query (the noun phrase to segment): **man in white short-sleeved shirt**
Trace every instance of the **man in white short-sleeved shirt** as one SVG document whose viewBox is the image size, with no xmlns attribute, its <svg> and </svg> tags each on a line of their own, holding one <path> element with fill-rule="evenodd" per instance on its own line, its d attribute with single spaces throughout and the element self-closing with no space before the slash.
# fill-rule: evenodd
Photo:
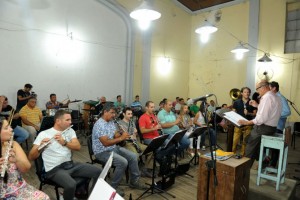
<svg viewBox="0 0 300 200">
<path fill-rule="evenodd" d="M 84 163 L 72 162 L 72 150 L 76 151 L 80 150 L 81 146 L 77 138 L 74 130 L 70 127 L 71 123 L 71 116 L 69 112 L 64 110 L 60 110 L 55 113 L 54 120 L 55 123 L 53 127 L 38 134 L 37 138 L 35 139 L 34 144 L 29 154 L 29 159 L 33 160 L 37 158 L 42 154 L 44 164 L 46 173 L 46 178 L 51 180 L 56 183 L 62 186 L 64 189 L 63 195 L 64 199 L 71 199 L 75 198 L 76 182 L 73 178 L 77 177 L 89 178 L 93 179 L 93 186 L 94 186 L 101 172 L 101 170 L 96 167 L 89 164 Z M 39 149 L 40 146 L 50 141 L 48 140 L 52 140 L 45 148 Z"/>
</svg>

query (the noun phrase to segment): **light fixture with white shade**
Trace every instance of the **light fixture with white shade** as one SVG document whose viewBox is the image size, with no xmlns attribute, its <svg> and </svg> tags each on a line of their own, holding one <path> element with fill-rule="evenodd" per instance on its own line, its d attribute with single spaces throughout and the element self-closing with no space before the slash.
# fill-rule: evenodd
<svg viewBox="0 0 300 200">
<path fill-rule="evenodd" d="M 217 31 L 218 29 L 218 28 L 210 23 L 206 20 L 205 20 L 204 24 L 200 27 L 195 30 L 196 33 L 199 34 L 200 34 L 200 38 L 203 43 L 206 43 L 208 40 L 210 36 L 210 34 L 211 34 Z"/>
<path fill-rule="evenodd" d="M 140 6 L 130 13 L 130 17 L 138 21 L 140 28 L 144 30 L 148 28 L 150 24 L 150 22 L 160 18 L 161 17 L 161 13 L 158 13 L 160 12 L 154 10 L 153 8 L 147 0 L 144 0 Z"/>
<path fill-rule="evenodd" d="M 230 51 L 235 54 L 236 58 L 236 59 L 241 60 L 243 58 L 244 54 L 245 53 L 249 51 L 249 49 L 244 46 L 240 41 L 239 44 L 232 50 Z"/>
<path fill-rule="evenodd" d="M 272 61 L 269 56 L 269 54 L 265 53 L 263 57 L 258 60 L 258 62 L 272 62 Z"/>
</svg>

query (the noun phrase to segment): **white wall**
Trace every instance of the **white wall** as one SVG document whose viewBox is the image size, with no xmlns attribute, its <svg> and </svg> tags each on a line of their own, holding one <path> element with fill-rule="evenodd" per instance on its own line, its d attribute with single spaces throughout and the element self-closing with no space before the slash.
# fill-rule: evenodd
<svg viewBox="0 0 300 200">
<path fill-rule="evenodd" d="M 0 67 L 1 71 L 0 80 L 0 94 L 5 94 L 9 99 L 11 105 L 16 106 L 17 90 L 23 88 L 24 84 L 31 83 L 34 91 L 38 94 L 38 106 L 44 109 L 50 93 L 56 93 L 59 100 L 63 100 L 69 95 L 70 99 L 93 100 L 100 96 L 105 95 L 108 100 L 115 101 L 115 97 L 120 94 L 125 98 L 130 94 L 126 94 L 127 82 L 133 78 L 128 76 L 130 53 L 132 51 L 128 37 L 129 32 L 126 24 L 117 13 L 101 4 L 101 1 L 87 0 L 4 0 L 0 2 Z M 68 36 L 72 35 L 72 41 Z M 78 105 L 70 105 L 74 107 Z"/>
</svg>

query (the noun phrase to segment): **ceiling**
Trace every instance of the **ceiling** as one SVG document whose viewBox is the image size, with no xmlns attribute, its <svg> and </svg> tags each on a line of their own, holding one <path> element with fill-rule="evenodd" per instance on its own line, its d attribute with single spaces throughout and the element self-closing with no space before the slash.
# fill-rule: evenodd
<svg viewBox="0 0 300 200">
<path fill-rule="evenodd" d="M 190 10 L 191 12 L 195 12 L 203 9 L 207 9 L 214 6 L 218 6 L 218 5 L 230 2 L 232 2 L 235 0 L 175 0 L 177 1 L 184 6 Z"/>
</svg>

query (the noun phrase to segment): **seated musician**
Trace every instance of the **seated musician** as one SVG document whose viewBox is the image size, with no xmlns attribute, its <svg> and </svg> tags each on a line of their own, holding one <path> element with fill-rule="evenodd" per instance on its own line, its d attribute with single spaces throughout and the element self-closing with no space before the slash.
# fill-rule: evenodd
<svg viewBox="0 0 300 200">
<path fill-rule="evenodd" d="M 134 122 L 133 121 L 133 113 L 131 109 L 132 108 L 126 107 L 123 111 L 123 119 L 119 121 L 119 123 L 125 131 L 127 131 L 130 135 L 131 139 L 127 141 L 126 142 L 124 148 L 125 148 L 137 154 L 137 157 L 139 157 L 147 147 L 147 146 L 141 143 L 137 140 L 137 130 Z M 151 155 L 148 155 L 146 161 L 144 168 L 141 172 L 142 172 L 141 176 L 152 177 L 151 170 L 153 166 L 152 165 L 151 159 Z"/>
<path fill-rule="evenodd" d="M 99 115 L 103 108 L 103 107 L 106 103 L 106 97 L 102 96 L 99 101 L 99 103 L 92 107 L 91 106 L 91 110 L 93 110 L 92 114 L 95 115 Z"/>
<path fill-rule="evenodd" d="M 204 128 L 203 131 L 203 133 L 198 137 L 202 137 L 201 138 L 200 144 L 199 141 L 200 138 L 198 138 L 197 149 L 199 155 L 200 153 L 200 146 L 203 151 L 205 151 L 206 150 L 205 143 L 206 134 L 210 133 L 211 144 L 213 147 L 214 148 L 215 148 L 216 142 L 216 133 L 213 128 L 209 128 L 209 132 L 208 132 L 206 120 L 203 114 L 201 113 L 205 110 L 201 110 L 204 108 L 202 107 L 200 107 L 200 109 L 198 113 L 196 115 L 193 122 L 196 126 L 197 127 Z"/>
<path fill-rule="evenodd" d="M 250 105 L 249 106 L 251 90 L 247 87 L 242 87 L 241 92 L 242 98 L 237 100 L 233 103 L 233 111 L 237 112 L 240 115 L 249 120 L 250 120 L 254 119 L 256 115 L 257 109 Z M 240 151 L 240 155 L 243 156 L 245 155 L 246 144 L 246 140 L 250 134 L 253 127 L 253 125 L 249 125 L 238 128 L 239 127 L 234 127 L 234 136 L 233 141 L 232 150 L 235 154 L 237 151 L 237 145 L 239 142 L 242 135 L 242 139 L 243 137 L 242 146 Z"/>
<path fill-rule="evenodd" d="M 46 174 L 46 178 L 51 180 L 64 188 L 63 198 L 67 200 L 73 200 L 75 196 L 76 186 L 76 180 L 74 180 L 75 177 L 88 178 L 93 180 L 92 188 L 95 185 L 101 172 L 101 170 L 95 166 L 86 163 L 72 162 L 72 150 L 76 151 L 80 150 L 81 146 L 76 136 L 75 131 L 71 128 L 69 128 L 72 122 L 71 119 L 71 115 L 68 111 L 62 110 L 58 110 L 54 117 L 54 126 L 47 130 L 43 131 L 38 135 L 30 152 L 28 156 L 30 160 L 34 160 L 38 158 L 42 153 L 42 158 L 44 163 Z M 39 150 L 39 147 L 45 143 L 49 142 L 50 139 L 52 141 L 42 149 Z M 67 130 L 64 132 L 62 131 Z"/>
<path fill-rule="evenodd" d="M 116 113 L 116 108 L 110 103 L 106 103 L 103 108 L 103 112 L 101 117 L 95 124 L 93 128 L 92 135 L 92 145 L 94 154 L 97 159 L 103 162 L 107 162 L 108 159 L 112 152 L 114 152 L 113 157 L 113 164 L 116 168 L 112 179 L 111 186 L 116 189 L 118 193 L 122 196 L 124 196 L 124 192 L 118 187 L 121 181 L 127 167 L 129 167 L 130 175 L 130 182 L 129 186 L 132 188 L 141 189 L 143 190 L 147 188 L 140 184 L 140 173 L 138 165 L 138 158 L 136 154 L 116 144 L 121 142 L 130 138 L 129 134 L 125 132 L 121 134 L 117 131 L 116 123 L 115 125 L 114 120 Z"/>
<path fill-rule="evenodd" d="M 69 100 L 64 104 L 60 102 L 57 101 L 56 94 L 50 94 L 50 102 L 49 100 L 46 104 L 46 109 L 56 109 L 63 108 L 67 108 L 70 102 L 70 100 Z"/>
<path fill-rule="evenodd" d="M 172 101 L 168 100 L 167 99 L 163 109 L 158 113 L 158 118 L 159 120 L 164 134 L 169 134 L 169 138 L 173 137 L 171 136 L 173 135 L 180 130 L 178 125 L 180 124 L 181 120 L 180 118 L 176 118 L 176 116 L 171 110 L 173 106 L 172 105 Z M 185 134 L 179 142 L 179 145 L 180 143 L 178 150 L 179 148 L 179 153 L 183 151 L 188 148 L 190 143 L 189 139 Z"/>
<path fill-rule="evenodd" d="M 125 107 L 125 105 L 122 101 L 121 95 L 117 95 L 117 100 L 118 101 L 114 102 L 114 105 L 116 109 L 117 114 L 119 115 Z"/>
<path fill-rule="evenodd" d="M 13 129 L 14 135 L 14 139 L 19 143 L 23 143 L 29 137 L 29 133 L 21 126 L 20 114 L 15 112 L 12 119 L 11 126 Z M 6 96 L 2 95 L 1 97 L 0 95 L 0 117 L 5 117 L 3 118 L 8 119 L 13 109 L 11 105 L 8 104 L 8 99 Z"/>
<path fill-rule="evenodd" d="M 135 99 L 131 104 L 131 108 L 133 112 L 133 115 L 138 117 L 139 118 L 143 113 L 143 109 L 141 103 L 139 99 L 139 95 L 137 95 L 136 94 Z"/>
<path fill-rule="evenodd" d="M 19 113 L 22 121 L 22 127 L 26 129 L 30 134 L 29 138 L 30 138 L 31 141 L 34 141 L 34 139 L 36 136 L 38 130 L 39 132 L 42 118 L 42 113 L 40 109 L 36 105 L 37 100 L 36 97 L 31 97 L 28 101 L 26 105 L 23 107 L 22 108 Z"/>
<path fill-rule="evenodd" d="M 193 122 L 189 114 L 189 110 L 188 105 L 184 103 L 181 107 L 180 110 L 178 117 L 181 119 L 179 126 L 182 129 L 187 129 L 190 133 L 193 128 Z M 190 144 L 188 149 L 188 153 L 192 156 L 194 156 L 193 147 L 193 138 L 190 138 Z"/>
<path fill-rule="evenodd" d="M 47 200 L 51 200 L 44 192 L 40 191 L 27 183 L 22 176 L 22 173 L 28 172 L 31 166 L 31 165 L 25 153 L 19 144 L 11 139 L 13 134 L 12 129 L 9 125 L 8 120 L 0 120 L 0 139 L 1 137 L 0 146 L 0 170 L 2 173 L 2 168 L 5 164 L 5 160 L 7 157 L 7 168 L 6 172 L 4 171 L 4 177 L 0 179 L 0 199 L 6 200 L 21 199 L 26 199 Z M 6 150 L 11 147 L 10 151 Z M 5 154 L 9 153 L 9 155 Z"/>
</svg>

